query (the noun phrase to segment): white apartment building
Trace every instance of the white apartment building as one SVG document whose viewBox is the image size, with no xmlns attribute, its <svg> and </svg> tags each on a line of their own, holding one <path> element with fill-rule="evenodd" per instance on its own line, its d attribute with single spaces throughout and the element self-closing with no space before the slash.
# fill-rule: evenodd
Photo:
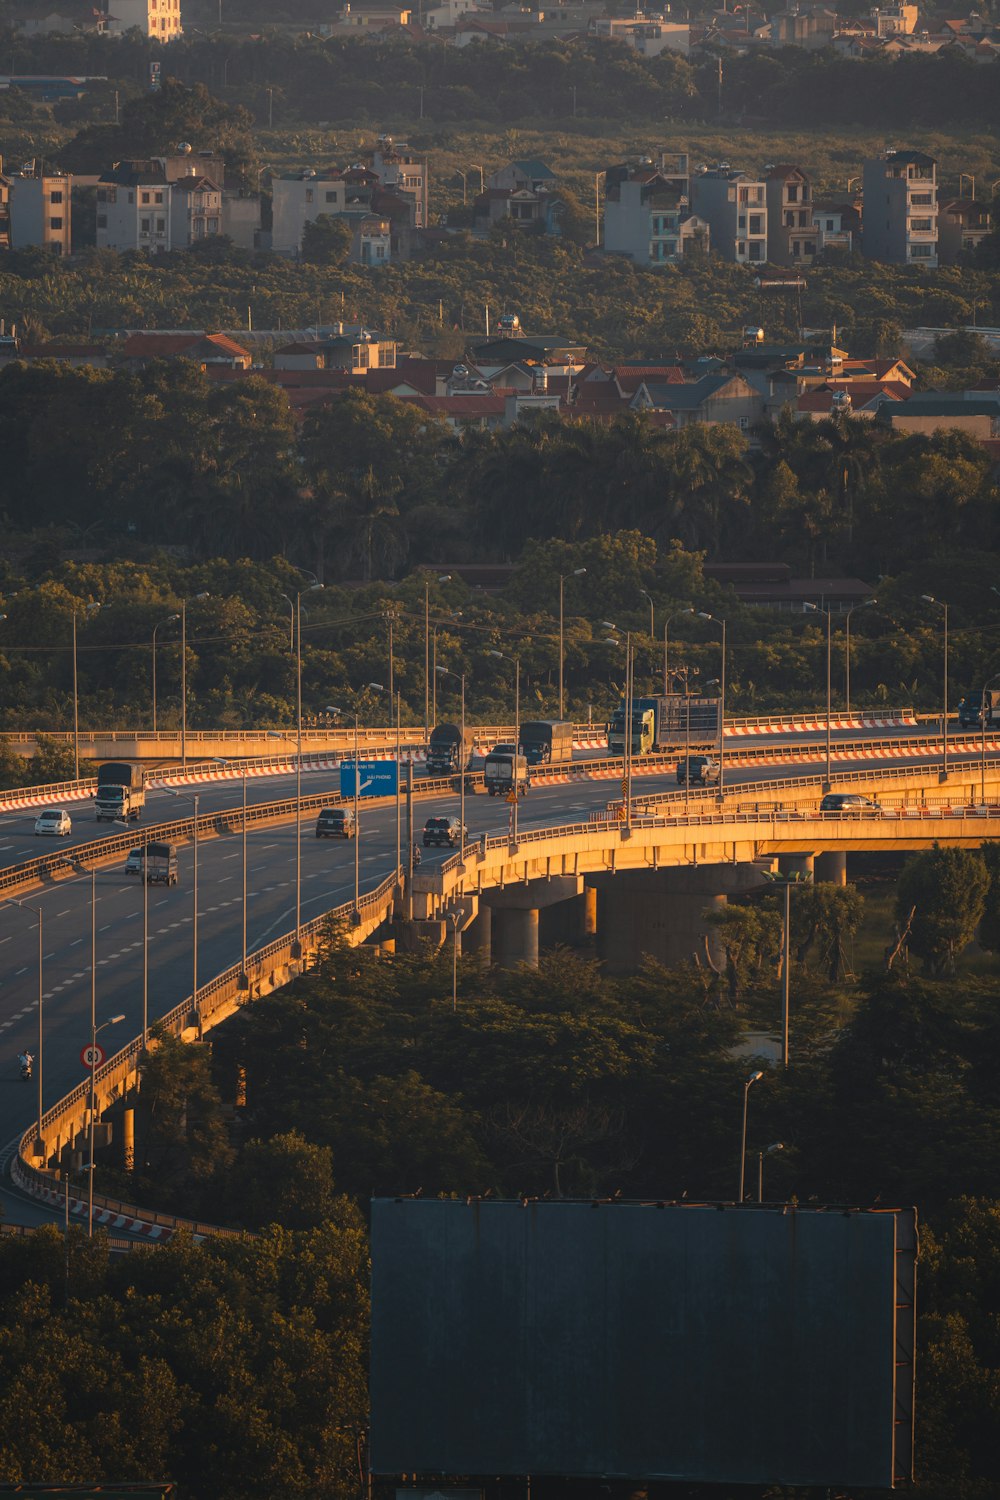
<svg viewBox="0 0 1000 1500">
<path fill-rule="evenodd" d="M 724 163 L 700 170 L 691 178 L 691 198 L 693 210 L 710 225 L 712 249 L 726 260 L 749 264 L 765 263 L 767 258 L 768 222 L 766 183 Z"/>
<path fill-rule="evenodd" d="M 96 243 L 98 247 L 122 251 L 137 250 L 154 253 L 171 249 L 171 191 L 161 161 L 130 161 L 119 163 L 103 174 L 97 189 Z"/>
<path fill-rule="evenodd" d="M 181 178 L 170 186 L 169 240 L 171 249 L 186 249 L 196 242 L 223 232 L 223 196 L 221 188 L 207 177 L 198 174 Z"/>
<path fill-rule="evenodd" d="M 638 265 L 653 266 L 677 262 L 695 247 L 708 251 L 710 234 L 707 221 L 690 211 L 688 155 L 682 152 L 661 152 L 655 164 L 650 157 L 638 163 L 609 169 L 605 176 L 604 247 L 609 253 L 625 254 Z"/>
<path fill-rule="evenodd" d="M 272 248 L 276 253 L 295 256 L 300 252 L 304 227 L 324 213 L 333 216 L 342 214 L 346 207 L 347 184 L 340 174 L 321 175 L 312 170 L 272 178 Z"/>
<path fill-rule="evenodd" d="M 428 199 L 428 178 L 426 162 L 415 156 L 406 142 L 394 142 L 392 137 L 383 135 L 378 138 L 372 158 L 371 170 L 378 176 L 381 185 L 412 203 L 411 227 L 419 229 L 427 227 Z"/>
<path fill-rule="evenodd" d="M 938 202 L 935 159 L 918 151 L 892 150 L 877 159 L 865 160 L 863 168 L 863 208 L 862 249 L 867 257 L 889 263 L 919 265 L 934 269 L 938 264 Z"/>
<path fill-rule="evenodd" d="M 113 35 L 123 35 L 130 30 L 137 29 L 145 36 L 155 40 L 166 42 L 182 34 L 180 0 L 107 0 L 108 12 L 108 32 Z"/>
</svg>

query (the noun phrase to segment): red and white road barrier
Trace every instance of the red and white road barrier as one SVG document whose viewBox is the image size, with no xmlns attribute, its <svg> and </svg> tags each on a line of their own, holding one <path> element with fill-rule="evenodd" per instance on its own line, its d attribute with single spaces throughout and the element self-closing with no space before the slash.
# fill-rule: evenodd
<svg viewBox="0 0 1000 1500">
<path fill-rule="evenodd" d="M 161 1225 L 99 1205 L 95 1202 L 94 1223 L 109 1230 L 140 1236 L 152 1243 L 165 1243 L 175 1236 L 183 1226 Z M 16 1153 L 12 1159 L 12 1178 L 19 1189 L 41 1202 L 65 1212 L 66 1204 L 64 1192 L 37 1181 L 22 1171 L 20 1158 Z M 89 1204 L 87 1199 L 70 1195 L 69 1212 L 73 1218 L 89 1217 Z M 200 1242 L 205 1236 L 195 1233 L 194 1239 Z"/>
<path fill-rule="evenodd" d="M 825 716 L 800 720 L 791 720 L 778 724 L 746 724 L 728 727 L 726 731 L 726 738 L 774 736 L 783 734 L 823 732 L 827 729 Z M 916 715 L 896 715 L 890 718 L 843 716 L 831 718 L 830 725 L 831 730 L 886 729 L 917 726 L 918 722 Z"/>
</svg>

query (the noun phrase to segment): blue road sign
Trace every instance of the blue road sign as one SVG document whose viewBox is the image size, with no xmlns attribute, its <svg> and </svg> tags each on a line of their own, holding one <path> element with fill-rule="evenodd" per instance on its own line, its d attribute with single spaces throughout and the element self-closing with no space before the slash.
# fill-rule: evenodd
<svg viewBox="0 0 1000 1500">
<path fill-rule="evenodd" d="M 395 796 L 398 788 L 398 765 L 397 761 L 363 760 L 358 763 L 359 782 L 356 794 L 361 798 L 368 797 Z M 342 798 L 353 798 L 355 794 L 355 764 L 353 760 L 340 762 L 340 794 Z"/>
</svg>

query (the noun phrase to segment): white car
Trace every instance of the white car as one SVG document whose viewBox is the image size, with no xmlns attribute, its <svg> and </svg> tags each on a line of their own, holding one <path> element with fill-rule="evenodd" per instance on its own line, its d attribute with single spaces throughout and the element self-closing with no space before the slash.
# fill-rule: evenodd
<svg viewBox="0 0 1000 1500">
<path fill-rule="evenodd" d="M 35 836 L 46 835 L 61 837 L 70 835 L 72 830 L 72 823 L 69 814 L 61 809 L 45 809 L 37 816 L 34 826 L 34 832 Z"/>
</svg>

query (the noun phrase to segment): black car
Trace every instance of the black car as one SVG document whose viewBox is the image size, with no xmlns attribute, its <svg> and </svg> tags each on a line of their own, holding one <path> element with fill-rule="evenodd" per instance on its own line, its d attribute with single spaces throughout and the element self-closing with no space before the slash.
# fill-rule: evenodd
<svg viewBox="0 0 1000 1500">
<path fill-rule="evenodd" d="M 828 793 L 822 798 L 819 809 L 821 813 L 858 814 L 856 815 L 881 816 L 883 811 L 880 805 L 873 800 L 860 794 Z"/>
<path fill-rule="evenodd" d="M 422 840 L 424 847 L 429 847 L 433 845 L 446 845 L 450 847 L 457 847 L 461 841 L 461 824 L 459 818 L 442 816 L 428 818 L 423 831 Z"/>
<path fill-rule="evenodd" d="M 353 838 L 357 832 L 353 808 L 323 808 L 318 815 L 315 832 L 317 838 L 332 837 Z"/>
</svg>

